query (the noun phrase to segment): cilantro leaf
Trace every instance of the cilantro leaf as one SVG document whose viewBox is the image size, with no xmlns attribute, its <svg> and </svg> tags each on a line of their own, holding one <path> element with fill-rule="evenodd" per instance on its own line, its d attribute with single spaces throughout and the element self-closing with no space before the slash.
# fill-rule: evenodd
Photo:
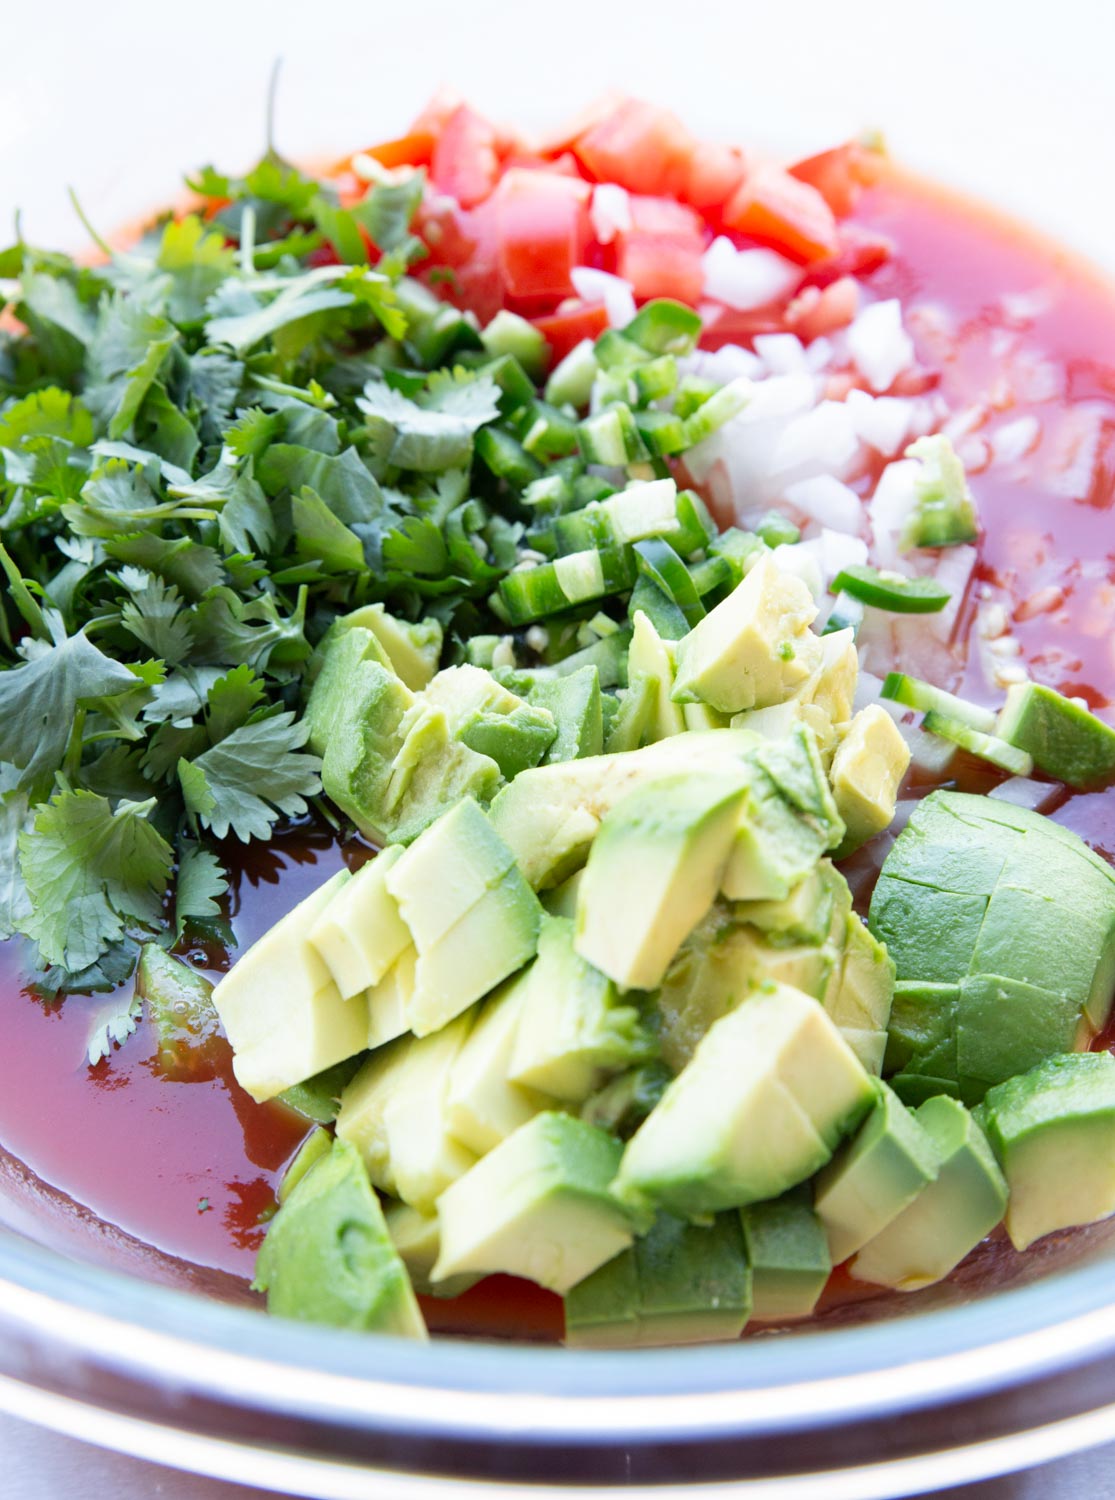
<svg viewBox="0 0 1115 1500">
<path fill-rule="evenodd" d="M 30 912 L 30 902 L 19 866 L 17 840 L 29 823 L 29 796 L 19 785 L 20 776 L 17 767 L 0 764 L 0 941 L 9 937 L 18 929 L 19 922 Z"/>
<path fill-rule="evenodd" d="M 356 405 L 367 416 L 380 419 L 393 429 L 394 439 L 390 454 L 391 462 L 401 468 L 428 472 L 446 469 L 466 463 L 471 457 L 473 432 L 498 415 L 497 387 L 485 376 L 482 380 L 455 381 L 434 388 L 429 406 L 421 405 L 379 380 L 369 381 Z"/>
<path fill-rule="evenodd" d="M 219 900 L 228 890 L 227 876 L 217 856 L 196 841 L 183 839 L 180 845 L 178 873 L 175 891 L 175 922 L 176 940 L 180 941 L 184 933 L 193 922 L 211 919 L 220 915 Z"/>
<path fill-rule="evenodd" d="M 19 835 L 20 866 L 32 907 L 20 920 L 18 929 L 37 943 L 43 960 L 76 971 L 89 967 L 134 924 L 150 930 L 158 926 L 173 857 L 171 847 L 147 819 L 157 802 L 123 803 L 114 812 L 108 800 L 89 791 L 62 791 L 41 807 L 30 830 Z"/>
<path fill-rule="evenodd" d="M 115 1047 L 119 1047 L 135 1032 L 142 1013 L 142 1000 L 138 994 L 134 994 L 127 1002 L 121 1005 L 118 999 L 112 1000 L 107 1007 L 103 1005 L 95 1011 L 93 1020 L 88 1033 L 85 1056 L 89 1066 L 93 1066 L 110 1056 Z"/>
<path fill-rule="evenodd" d="M 215 743 L 225 738 L 244 723 L 266 697 L 266 687 L 249 666 L 240 665 L 217 679 L 208 690 L 207 702 L 206 726 L 210 742 Z"/>
<path fill-rule="evenodd" d="M 111 660 L 81 632 L 74 636 L 43 647 L 30 661 L 0 673 L 0 759 L 14 765 L 21 773 L 20 785 L 31 788 L 61 766 L 79 705 L 136 689 L 136 678 L 126 665 Z"/>
<path fill-rule="evenodd" d="M 293 815 L 306 811 L 306 798 L 320 792 L 320 758 L 300 750 L 308 736 L 308 725 L 294 723 L 294 713 L 287 712 L 244 725 L 192 761 L 179 761 L 179 777 L 187 807 L 220 839 L 231 831 L 241 841 L 267 837 L 280 814 Z"/>
<path fill-rule="evenodd" d="M 176 587 L 151 574 L 141 574 L 130 589 L 131 597 L 121 608 L 121 623 L 134 637 L 148 647 L 158 657 L 171 664 L 180 663 L 188 657 L 193 643 L 193 630 L 190 618 L 184 611 L 183 602 Z"/>
</svg>

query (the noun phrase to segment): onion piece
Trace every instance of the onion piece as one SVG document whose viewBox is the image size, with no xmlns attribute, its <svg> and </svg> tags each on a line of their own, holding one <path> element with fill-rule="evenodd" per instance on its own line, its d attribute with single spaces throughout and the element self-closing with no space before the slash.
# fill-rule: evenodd
<svg viewBox="0 0 1115 1500">
<path fill-rule="evenodd" d="M 853 490 L 830 474 L 820 474 L 791 484 L 786 488 L 784 498 L 796 511 L 821 525 L 836 532 L 854 535 L 860 531 L 864 514 L 862 502 Z"/>
<path fill-rule="evenodd" d="M 630 199 L 627 190 L 615 183 L 602 183 L 594 186 L 590 208 L 590 218 L 596 239 L 603 245 L 611 244 L 619 233 L 629 232 L 632 223 Z"/>
<path fill-rule="evenodd" d="M 737 311 L 746 311 L 765 306 L 787 295 L 801 280 L 801 269 L 771 250 L 758 248 L 739 251 L 724 235 L 715 239 L 702 256 L 705 295 Z"/>
<path fill-rule="evenodd" d="M 896 298 L 867 305 L 856 317 L 847 332 L 847 345 L 855 364 L 875 392 L 883 392 L 890 388 L 897 377 L 913 363 L 915 347 L 902 325 L 901 305 Z"/>
<path fill-rule="evenodd" d="M 613 274 L 589 267 L 574 267 L 569 274 L 578 296 L 586 302 L 603 302 L 609 323 L 612 327 L 623 328 L 637 315 L 633 289 L 629 282 Z"/>
</svg>

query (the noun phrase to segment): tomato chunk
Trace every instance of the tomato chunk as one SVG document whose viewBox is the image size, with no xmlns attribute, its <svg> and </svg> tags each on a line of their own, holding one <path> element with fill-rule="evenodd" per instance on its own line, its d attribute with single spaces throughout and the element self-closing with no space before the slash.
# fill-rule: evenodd
<svg viewBox="0 0 1115 1500">
<path fill-rule="evenodd" d="M 512 168 L 504 176 L 495 195 L 499 267 L 508 293 L 515 298 L 562 297 L 573 291 L 570 270 L 580 263 L 589 233 L 587 205 L 591 190 L 587 183 L 559 172 Z"/>
<path fill-rule="evenodd" d="M 702 261 L 706 237 L 702 219 L 692 208 L 667 198 L 634 194 L 630 200 L 631 226 L 616 235 L 616 273 L 632 284 L 637 298 L 671 297 L 692 304 L 700 295 L 704 279 Z"/>
<path fill-rule="evenodd" d="M 746 160 L 742 152 L 734 147 L 711 143 L 701 145 L 690 160 L 682 181 L 678 186 L 678 196 L 685 202 L 705 213 L 722 208 L 740 186 L 747 170 Z"/>
<path fill-rule="evenodd" d="M 499 173 L 495 130 L 489 122 L 465 105 L 461 105 L 447 118 L 432 153 L 431 176 L 437 187 L 454 198 L 465 208 L 470 208 L 486 199 L 494 189 Z"/>
<path fill-rule="evenodd" d="M 822 195 L 836 217 L 846 217 L 853 211 L 861 189 L 877 180 L 881 167 L 880 153 L 853 141 L 798 162 L 788 170 L 793 177 L 815 188 Z"/>
<path fill-rule="evenodd" d="M 596 181 L 617 183 L 632 192 L 650 194 L 670 192 L 683 180 L 699 144 L 672 112 L 639 100 L 629 99 L 621 101 L 593 124 L 575 141 L 573 149 L 587 172 Z"/>
<path fill-rule="evenodd" d="M 436 138 L 434 132 L 415 130 L 403 136 L 368 147 L 363 154 L 372 158 L 389 170 L 404 166 L 428 166 L 432 158 Z"/>
<path fill-rule="evenodd" d="M 762 167 L 747 176 L 725 207 L 724 222 L 730 228 L 773 247 L 800 262 L 821 260 L 835 253 L 839 244 L 833 211 L 817 189 L 778 168 Z"/>
<path fill-rule="evenodd" d="M 551 315 L 532 319 L 534 324 L 552 346 L 555 362 L 563 357 L 585 339 L 595 340 L 608 326 L 607 314 L 603 303 L 576 302 L 564 305 Z"/>
</svg>

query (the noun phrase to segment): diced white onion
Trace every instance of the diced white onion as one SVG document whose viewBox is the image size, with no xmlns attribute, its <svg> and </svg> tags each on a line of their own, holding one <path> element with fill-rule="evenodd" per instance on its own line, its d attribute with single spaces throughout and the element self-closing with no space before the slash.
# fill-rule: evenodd
<svg viewBox="0 0 1115 1500">
<path fill-rule="evenodd" d="M 994 461 L 1000 463 L 1016 462 L 1031 451 L 1040 437 L 1040 424 L 1034 414 L 1027 414 L 1003 425 L 994 432 L 991 438 L 991 445 Z"/>
<path fill-rule="evenodd" d="M 899 374 L 910 366 L 914 357 L 913 343 L 903 327 L 901 308 L 896 298 L 867 305 L 856 317 L 847 332 L 848 348 L 857 367 L 874 391 L 883 392 L 889 389 Z"/>
<path fill-rule="evenodd" d="M 774 447 L 773 468 L 776 476 L 788 480 L 826 474 L 839 477 L 850 472 L 852 461 L 858 455 L 859 444 L 844 404 L 830 401 L 821 401 L 814 409 L 791 420 L 780 433 Z"/>
<path fill-rule="evenodd" d="M 811 366 L 807 360 L 804 347 L 800 339 L 792 333 L 757 335 L 753 340 L 754 350 L 772 375 L 787 375 L 810 372 Z"/>
<path fill-rule="evenodd" d="M 806 541 L 774 547 L 771 555 L 772 561 L 780 570 L 801 580 L 810 589 L 815 601 L 820 602 L 825 592 L 825 580 L 823 572 L 820 537 Z"/>
<path fill-rule="evenodd" d="M 1037 812 L 1043 812 L 1055 802 L 1061 790 L 1058 785 L 1039 781 L 1029 777 L 1012 777 L 992 788 L 988 795 Z"/>
<path fill-rule="evenodd" d="M 678 363 L 682 374 L 692 374 L 724 385 L 741 376 L 753 379 L 760 379 L 764 372 L 763 362 L 753 353 L 735 344 L 726 344 L 714 351 L 698 350 Z"/>
<path fill-rule="evenodd" d="M 590 302 L 603 302 L 609 323 L 613 327 L 624 327 L 635 317 L 636 309 L 633 288 L 627 281 L 610 273 L 587 267 L 574 267 L 570 274 L 576 292 L 584 300 Z"/>
<path fill-rule="evenodd" d="M 594 187 L 590 207 L 590 217 L 595 237 L 601 244 L 611 244 L 618 234 L 628 232 L 632 226 L 630 201 L 627 191 L 617 184 L 603 183 Z"/>
<path fill-rule="evenodd" d="M 868 505 L 868 510 L 874 537 L 874 565 L 884 568 L 898 569 L 901 561 L 898 549 L 898 540 L 917 502 L 917 484 L 922 470 L 917 459 L 902 459 L 890 464 L 884 469 Z"/>
<path fill-rule="evenodd" d="M 909 400 L 893 397 L 874 397 L 862 390 L 854 389 L 848 393 L 845 403 L 858 437 L 881 455 L 890 456 L 900 452 L 911 431 L 912 404 Z"/>
<path fill-rule="evenodd" d="M 738 311 L 745 311 L 764 306 L 788 294 L 800 282 L 801 270 L 770 249 L 737 250 L 727 237 L 720 236 L 713 241 L 703 256 L 704 288 L 706 295 Z"/>
<path fill-rule="evenodd" d="M 830 474 L 819 474 L 790 485 L 785 489 L 785 499 L 794 509 L 810 519 L 839 533 L 857 534 L 863 520 L 863 506 L 855 492 Z"/>
</svg>

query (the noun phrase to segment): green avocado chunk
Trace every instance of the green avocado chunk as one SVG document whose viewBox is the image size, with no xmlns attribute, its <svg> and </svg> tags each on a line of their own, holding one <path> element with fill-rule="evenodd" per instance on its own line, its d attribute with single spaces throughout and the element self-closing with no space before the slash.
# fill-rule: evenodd
<svg viewBox="0 0 1115 1500">
<path fill-rule="evenodd" d="M 556 722 L 556 735 L 543 756 L 543 764 L 553 764 L 601 754 L 603 749 L 603 727 L 600 676 L 596 666 L 589 664 L 565 676 L 538 679 L 527 691 L 528 701 L 548 711 Z"/>
<path fill-rule="evenodd" d="M 443 645 L 443 629 L 436 620 L 428 618 L 412 623 L 401 620 L 389 614 L 381 602 L 363 606 L 339 618 L 334 625 L 334 630 L 358 627 L 366 629 L 374 635 L 384 654 L 387 662 L 410 690 L 416 692 L 426 687 L 436 672 Z"/>
<path fill-rule="evenodd" d="M 860 1250 L 848 1269 L 856 1279 L 911 1292 L 944 1279 L 1001 1221 L 1007 1205 L 1007 1185 L 984 1134 L 966 1108 L 955 1100 L 941 1095 L 926 1101 L 916 1112 L 917 1122 L 932 1140 L 941 1162 L 937 1178 L 926 1185 L 906 1208 Z"/>
<path fill-rule="evenodd" d="M 280 1316 L 336 1326 L 425 1339 L 428 1335 L 405 1268 L 393 1246 L 380 1205 L 356 1150 L 338 1141 L 328 1156 L 321 1157 L 294 1186 L 271 1223 L 257 1262 L 255 1288 L 267 1293 L 269 1311 Z"/>
<path fill-rule="evenodd" d="M 476 666 L 462 665 L 444 669 L 435 676 L 422 694 L 422 702 L 445 711 L 453 737 L 474 751 L 495 761 L 503 777 L 509 780 L 523 769 L 538 765 L 558 735 L 554 716 L 548 708 L 529 703 L 502 686 L 490 673 Z"/>
<path fill-rule="evenodd" d="M 591 849 L 578 896 L 574 946 L 579 954 L 624 987 L 650 989 L 658 985 L 685 938 L 713 904 L 733 839 L 745 781 L 743 771 L 733 774 L 686 772 L 654 780 L 627 793 L 605 817 Z"/>
<path fill-rule="evenodd" d="M 692 1219 L 776 1196 L 812 1175 L 828 1161 L 841 1138 L 857 1125 L 876 1099 L 873 1083 L 817 1000 L 786 986 L 770 986 L 712 1024 L 691 1059 L 627 1145 L 613 1192 L 637 1214 L 657 1206 Z"/>
<path fill-rule="evenodd" d="M 710 1226 L 694 1226 L 669 1214 L 660 1214 L 646 1236 L 569 1291 L 565 1298 L 565 1343 L 571 1347 L 640 1347 L 732 1341 L 741 1335 L 751 1308 L 751 1282 L 738 1216 L 728 1213 L 719 1215 Z"/>
<path fill-rule="evenodd" d="M 753 1317 L 761 1322 L 777 1322 L 800 1319 L 811 1316 L 831 1274 L 832 1266 L 825 1230 L 813 1209 L 811 1189 L 804 1184 L 775 1199 L 748 1205 L 740 1210 L 745 1249 L 752 1275 Z"/>
<path fill-rule="evenodd" d="M 885 943 L 898 975 L 885 1065 L 902 1097 L 910 1103 L 943 1091 L 975 1104 L 989 1087 L 1028 1070 L 1047 1057 L 1087 1047 L 1108 1020 L 1115 986 L 1115 873 L 1074 834 L 1040 815 L 995 799 L 938 791 L 919 804 L 886 860 L 870 905 L 871 932 Z"/>
<path fill-rule="evenodd" d="M 171 1080 L 181 1081 L 212 1076 L 216 1066 L 208 1048 L 220 1036 L 220 1022 L 212 999 L 214 987 L 211 981 L 183 961 L 172 956 L 156 943 L 147 943 L 141 948 L 136 973 L 136 993 L 145 1001 L 158 1038 L 157 1060 L 160 1071 Z"/>
<path fill-rule="evenodd" d="M 434 1284 L 463 1273 L 505 1273 L 521 1276 L 562 1294 L 628 1246 L 633 1238 L 627 1215 L 608 1191 L 622 1152 L 621 1144 L 605 1132 L 564 1114 L 545 1112 L 535 1116 L 497 1146 L 441 1195 L 438 1205 L 442 1247 L 431 1277 Z"/>
<path fill-rule="evenodd" d="M 1005 1224 L 1013 1245 L 1020 1251 L 1048 1233 L 1103 1219 L 1115 1212 L 1115 1056 L 1105 1052 L 1055 1057 L 989 1090 L 977 1114 L 1010 1188 Z"/>
<path fill-rule="evenodd" d="M 857 1133 L 819 1174 L 815 1186 L 814 1208 L 824 1227 L 833 1264 L 841 1264 L 888 1225 L 938 1173 L 940 1162 L 933 1140 L 887 1085 L 879 1082 L 877 1102 Z"/>
<path fill-rule="evenodd" d="M 1082 705 L 1043 685 L 1028 682 L 1008 687 L 1006 702 L 1000 713 L 996 731 L 1001 738 L 1029 754 L 1037 766 L 1049 775 L 1074 787 L 1088 787 L 1109 779 L 1115 772 L 1115 730 Z"/>
<path fill-rule="evenodd" d="M 403 852 L 403 845 L 394 845 L 382 850 L 334 894 L 309 929 L 306 937 L 325 962 L 341 994 L 347 999 L 379 983 L 411 942 L 411 936 L 386 885 L 387 874 Z"/>
</svg>

